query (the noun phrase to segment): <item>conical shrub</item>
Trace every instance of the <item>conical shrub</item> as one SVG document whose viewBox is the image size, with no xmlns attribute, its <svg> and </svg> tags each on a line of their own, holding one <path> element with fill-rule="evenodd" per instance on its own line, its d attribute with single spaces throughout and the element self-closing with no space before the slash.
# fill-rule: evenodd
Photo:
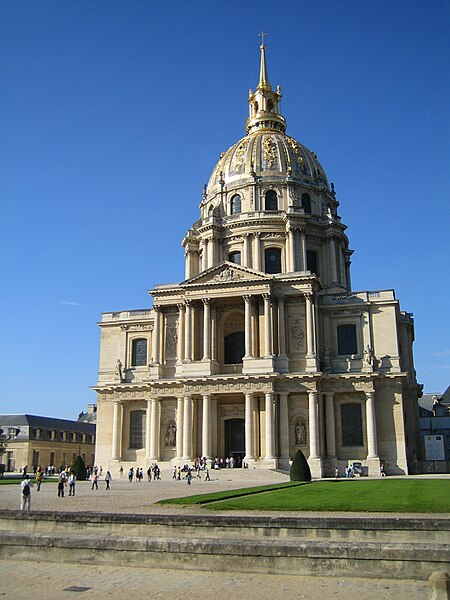
<svg viewBox="0 0 450 600">
<path fill-rule="evenodd" d="M 311 472 L 307 461 L 302 451 L 298 450 L 295 455 L 291 466 L 290 473 L 290 481 L 311 481 Z"/>
<path fill-rule="evenodd" d="M 71 470 L 74 471 L 77 480 L 86 480 L 87 478 L 87 473 L 85 465 L 83 460 L 81 456 L 76 456 L 71 467 Z"/>
</svg>

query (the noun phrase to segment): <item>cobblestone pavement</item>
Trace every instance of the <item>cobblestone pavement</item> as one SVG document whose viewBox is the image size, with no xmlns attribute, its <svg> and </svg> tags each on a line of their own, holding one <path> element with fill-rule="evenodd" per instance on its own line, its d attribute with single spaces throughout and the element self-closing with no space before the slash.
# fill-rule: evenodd
<svg viewBox="0 0 450 600">
<path fill-rule="evenodd" d="M 221 573 L 205 571 L 168 570 L 127 567 L 92 566 L 73 564 L 67 565 L 42 562 L 4 560 L 0 562 L 0 597 L 12 600 L 27 600 L 38 593 L 43 594 L 46 600 L 61 600 L 78 598 L 122 600 L 126 595 L 134 600 L 148 599 L 171 600 L 181 597 L 185 600 L 253 600 L 259 599 L 286 600 L 428 600 L 429 594 L 427 582 L 369 580 L 345 578 L 285 576 L 262 574 Z"/>
</svg>

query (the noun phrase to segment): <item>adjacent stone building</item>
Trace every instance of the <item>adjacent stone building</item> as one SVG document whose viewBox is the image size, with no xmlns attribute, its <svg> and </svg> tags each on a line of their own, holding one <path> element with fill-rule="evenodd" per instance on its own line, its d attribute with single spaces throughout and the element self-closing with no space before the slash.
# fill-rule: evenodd
<svg viewBox="0 0 450 600">
<path fill-rule="evenodd" d="M 370 474 L 378 474 L 382 461 L 388 473 L 407 474 L 415 456 L 419 433 L 417 402 L 419 391 L 413 364 L 414 327 L 412 314 L 402 311 L 393 290 L 352 291 L 350 276 L 351 254 L 334 189 L 315 154 L 286 133 L 286 122 L 280 111 L 281 91 L 271 87 L 267 74 L 265 48 L 262 44 L 259 82 L 255 92 L 249 90 L 249 116 L 244 137 L 223 153 L 202 193 L 199 218 L 184 236 L 185 280 L 179 283 L 157 285 L 150 293 L 154 300 L 152 309 L 104 313 L 101 320 L 100 369 L 96 387 L 98 410 L 96 463 L 115 471 L 119 465 L 182 464 L 199 457 L 234 457 L 236 464 L 252 468 L 286 468 L 298 448 L 307 456 L 314 477 L 330 475 L 354 461 L 360 461 Z"/>
<path fill-rule="evenodd" d="M 1 469 L 10 472 L 19 472 L 26 466 L 30 472 L 39 465 L 43 468 L 53 466 L 57 469 L 71 465 L 77 454 L 82 457 L 86 465 L 94 465 L 94 457 L 96 427 L 94 423 L 23 414 L 0 415 L 0 429 L 6 437 L 6 450 L 0 458 L 0 464 L 5 465 Z M 95 414 L 94 408 L 90 408 L 88 414 Z"/>
</svg>

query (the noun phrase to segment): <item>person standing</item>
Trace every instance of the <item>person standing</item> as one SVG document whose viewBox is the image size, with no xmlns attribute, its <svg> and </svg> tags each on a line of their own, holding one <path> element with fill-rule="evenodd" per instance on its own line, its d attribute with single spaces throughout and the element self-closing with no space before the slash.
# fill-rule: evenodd
<svg viewBox="0 0 450 600">
<path fill-rule="evenodd" d="M 209 471 L 207 467 L 205 467 L 205 481 L 210 481 L 210 475 Z"/>
<path fill-rule="evenodd" d="M 59 473 L 58 480 L 58 497 L 64 497 L 64 490 L 66 483 L 66 474 L 64 470 L 63 470 Z"/>
<path fill-rule="evenodd" d="M 123 476 L 123 470 L 124 472 L 123 467 L 121 464 L 119 472 L 120 474 L 121 479 Z"/>
<path fill-rule="evenodd" d="M 69 487 L 69 496 L 75 496 L 76 476 L 73 470 L 71 472 L 68 479 Z"/>
<path fill-rule="evenodd" d="M 106 490 L 110 490 L 110 482 L 112 479 L 112 477 L 110 471 L 107 471 L 106 476 L 105 474 Z"/>
<path fill-rule="evenodd" d="M 95 487 L 98 491 L 98 474 L 95 470 L 93 474 L 92 473 L 91 482 L 92 482 L 91 489 L 92 491 L 94 488 Z"/>
<path fill-rule="evenodd" d="M 28 509 L 29 511 L 31 507 L 31 482 L 28 475 L 26 473 L 21 483 L 21 511 Z"/>
<path fill-rule="evenodd" d="M 41 467 L 38 467 L 36 474 L 36 477 L 37 491 L 40 491 L 40 489 L 42 481 L 42 472 Z"/>
</svg>

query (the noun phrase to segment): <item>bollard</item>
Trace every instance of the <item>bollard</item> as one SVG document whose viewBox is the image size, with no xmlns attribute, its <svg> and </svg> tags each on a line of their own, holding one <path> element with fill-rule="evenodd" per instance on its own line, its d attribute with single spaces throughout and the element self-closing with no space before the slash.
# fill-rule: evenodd
<svg viewBox="0 0 450 600">
<path fill-rule="evenodd" d="M 430 589 L 430 600 L 450 600 L 450 579 L 448 573 L 445 571 L 436 571 L 431 574 L 429 579 Z"/>
</svg>

